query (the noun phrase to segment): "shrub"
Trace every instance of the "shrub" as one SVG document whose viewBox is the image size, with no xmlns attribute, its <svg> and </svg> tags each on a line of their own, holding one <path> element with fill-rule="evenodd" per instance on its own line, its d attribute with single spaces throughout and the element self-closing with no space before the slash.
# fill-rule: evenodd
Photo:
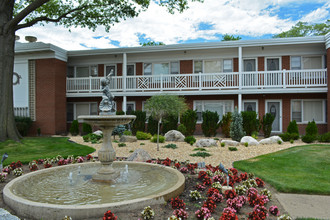
<svg viewBox="0 0 330 220">
<path fill-rule="evenodd" d="M 219 116 L 217 112 L 213 112 L 206 110 L 208 111 L 203 112 L 202 115 L 203 120 L 202 125 L 201 125 L 204 136 L 208 137 L 215 136 L 216 136 L 216 131 L 219 127 L 221 125 L 217 122 L 219 121 Z"/>
<path fill-rule="evenodd" d="M 328 132 L 319 136 L 319 142 L 330 142 L 330 132 Z"/>
<path fill-rule="evenodd" d="M 130 136 L 132 136 L 132 132 L 128 130 L 125 130 L 123 133 L 123 135 Z"/>
<path fill-rule="evenodd" d="M 168 144 L 164 146 L 163 147 L 163 148 L 167 148 L 176 149 L 177 147 L 177 145 L 175 144 Z"/>
<path fill-rule="evenodd" d="M 236 151 L 239 150 L 235 147 L 228 147 L 229 151 Z"/>
<path fill-rule="evenodd" d="M 248 142 L 245 142 L 244 145 L 246 147 L 248 147 L 249 143 L 248 145 Z"/>
<path fill-rule="evenodd" d="M 258 132 L 259 130 L 259 120 L 257 119 L 257 115 L 255 111 L 243 111 L 241 113 L 243 120 L 243 129 L 247 135 L 251 136 L 253 132 Z"/>
<path fill-rule="evenodd" d="M 262 128 L 264 135 L 265 139 L 266 138 L 270 137 L 270 133 L 271 135 L 273 120 L 274 122 L 275 118 L 271 113 L 267 113 L 263 116 L 262 121 Z"/>
<path fill-rule="evenodd" d="M 141 131 L 137 131 L 136 136 L 137 139 L 140 140 L 147 140 L 151 139 L 152 135 L 150 133 L 146 133 Z"/>
<path fill-rule="evenodd" d="M 116 111 L 116 115 L 125 115 L 125 112 L 120 110 L 121 111 Z"/>
<path fill-rule="evenodd" d="M 221 142 L 220 146 L 221 144 L 221 147 L 225 147 L 225 142 Z"/>
<path fill-rule="evenodd" d="M 163 119 L 162 128 L 162 133 L 164 134 L 169 131 L 172 130 L 177 130 L 178 124 L 178 116 L 168 115 L 170 116 L 168 116 Z"/>
<path fill-rule="evenodd" d="M 187 130 L 184 124 L 181 124 L 179 125 L 177 130 L 181 132 L 181 133 L 185 135 L 187 132 Z"/>
<path fill-rule="evenodd" d="M 109 210 L 105 213 L 104 214 L 103 220 L 117 220 L 118 217 L 113 214 L 115 213 L 113 213 Z"/>
<path fill-rule="evenodd" d="M 207 152 L 203 151 L 205 152 L 201 152 L 199 151 L 193 154 L 190 154 L 190 156 L 195 157 L 202 157 L 203 158 L 211 156 L 211 154 Z"/>
<path fill-rule="evenodd" d="M 243 130 L 243 120 L 241 115 L 238 111 L 236 107 L 232 115 L 232 121 L 230 125 L 230 135 L 232 139 L 236 141 L 240 141 L 241 139 L 245 134 Z"/>
<path fill-rule="evenodd" d="M 232 114 L 231 112 L 227 112 L 222 118 L 220 122 L 220 126 L 222 130 L 222 132 L 225 136 L 226 138 L 230 137 L 230 126 L 232 119 Z"/>
<path fill-rule="evenodd" d="M 83 123 L 82 126 L 82 135 L 83 135 L 87 134 L 92 133 L 92 129 L 91 125 L 87 124 L 88 123 Z"/>
<path fill-rule="evenodd" d="M 195 137 L 191 136 L 186 136 L 188 137 L 185 137 L 184 141 L 189 144 L 192 145 L 196 142 L 196 141 Z"/>
<path fill-rule="evenodd" d="M 293 144 L 294 142 L 293 138 L 292 140 L 291 138 L 290 143 Z"/>
<path fill-rule="evenodd" d="M 99 140 L 103 137 L 102 135 L 98 135 L 91 133 L 88 134 L 83 136 L 83 138 L 84 142 L 88 142 L 95 143 L 99 142 Z"/>
<path fill-rule="evenodd" d="M 118 147 L 125 147 L 127 145 L 124 143 L 118 143 Z"/>
<path fill-rule="evenodd" d="M 15 123 L 18 131 L 22 136 L 26 136 L 27 135 L 30 128 L 32 124 L 32 122 L 31 118 L 27 117 L 20 117 L 16 116 L 15 119 Z"/>
<path fill-rule="evenodd" d="M 165 141 L 165 137 L 161 135 L 159 135 L 159 143 L 164 143 Z M 157 143 L 157 135 L 154 135 L 150 140 L 151 142 L 156 143 Z"/>
<path fill-rule="evenodd" d="M 299 135 L 299 132 L 297 124 L 295 120 L 294 120 L 290 122 L 287 129 L 287 133 L 292 134 L 294 133 Z"/>
<path fill-rule="evenodd" d="M 312 122 L 308 122 L 306 129 L 306 135 L 316 136 L 315 137 L 318 135 L 318 129 L 316 124 L 314 120 Z"/>
<path fill-rule="evenodd" d="M 147 113 L 139 110 L 136 111 L 132 111 L 131 114 L 136 116 L 136 119 L 133 121 L 131 126 L 132 132 L 135 136 L 137 131 L 141 131 L 144 132 L 145 130 L 146 114 Z"/>
<path fill-rule="evenodd" d="M 186 131 L 185 135 L 187 135 L 189 136 L 194 134 L 198 117 L 197 116 L 197 112 L 190 109 L 183 113 L 183 114 L 181 118 L 181 123 L 186 127 Z"/>
<path fill-rule="evenodd" d="M 279 135 L 283 141 L 298 140 L 299 138 L 299 134 L 295 133 L 289 133 L 287 132 Z"/>
<path fill-rule="evenodd" d="M 281 142 L 283 141 L 279 140 L 277 142 L 279 145 L 283 143 Z"/>
<path fill-rule="evenodd" d="M 157 134 L 158 126 L 158 121 L 152 118 L 152 116 L 149 116 L 148 121 L 148 125 L 147 127 L 148 133 L 153 134 L 151 135 Z"/>
<path fill-rule="evenodd" d="M 311 143 L 315 141 L 316 139 L 316 137 L 312 135 L 306 135 L 302 137 L 302 141 L 305 143 Z"/>
<path fill-rule="evenodd" d="M 79 124 L 77 120 L 74 120 L 71 125 L 70 129 L 69 130 L 71 134 L 71 135 L 75 136 L 79 134 Z"/>
<path fill-rule="evenodd" d="M 196 147 L 198 148 L 194 148 L 193 151 L 206 151 L 206 149 L 202 147 Z"/>
<path fill-rule="evenodd" d="M 114 139 L 116 135 L 121 136 L 124 132 L 126 129 L 124 125 L 119 125 L 117 126 L 116 126 L 112 132 L 112 134 L 114 137 Z"/>
</svg>

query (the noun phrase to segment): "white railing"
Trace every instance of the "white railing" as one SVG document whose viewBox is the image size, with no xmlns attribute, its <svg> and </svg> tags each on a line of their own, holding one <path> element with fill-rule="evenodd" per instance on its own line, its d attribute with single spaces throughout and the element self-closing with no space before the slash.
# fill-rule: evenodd
<svg viewBox="0 0 330 220">
<path fill-rule="evenodd" d="M 29 117 L 29 111 L 28 107 L 14 107 L 14 115 L 16 116 L 25 117 Z"/>
<path fill-rule="evenodd" d="M 270 71 L 247 72 L 215 73 L 183 74 L 159 75 L 129 76 L 123 77 L 121 76 L 112 78 L 110 87 L 113 92 L 132 91 L 140 92 L 141 91 L 171 91 L 194 90 L 216 90 L 225 89 L 229 90 L 246 89 L 270 89 L 283 88 L 281 89 L 300 87 L 306 88 L 313 87 L 327 87 L 327 73 L 326 69 L 316 69 L 314 70 L 292 70 Z M 90 77 L 86 78 L 67 78 L 67 93 L 85 93 L 100 92 L 101 89 L 100 82 L 103 77 Z M 123 79 L 127 80 L 125 84 L 123 84 Z"/>
</svg>

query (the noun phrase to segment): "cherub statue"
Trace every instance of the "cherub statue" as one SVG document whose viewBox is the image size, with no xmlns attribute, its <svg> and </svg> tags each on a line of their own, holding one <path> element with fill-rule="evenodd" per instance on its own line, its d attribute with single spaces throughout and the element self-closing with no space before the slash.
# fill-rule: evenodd
<svg viewBox="0 0 330 220">
<path fill-rule="evenodd" d="M 104 78 L 101 79 L 101 80 L 102 100 L 99 106 L 100 114 L 111 114 L 115 113 L 115 106 L 114 97 L 111 93 L 110 90 L 110 86 L 111 78 L 114 73 L 113 74 L 113 70 L 111 70 L 109 74 Z"/>
</svg>

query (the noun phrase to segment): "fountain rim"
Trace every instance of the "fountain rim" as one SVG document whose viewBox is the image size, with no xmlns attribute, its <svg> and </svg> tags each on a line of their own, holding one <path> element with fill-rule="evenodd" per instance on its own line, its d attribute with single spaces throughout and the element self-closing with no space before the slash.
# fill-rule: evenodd
<svg viewBox="0 0 330 220">
<path fill-rule="evenodd" d="M 155 166 L 166 169 L 171 172 L 176 174 L 178 178 L 178 181 L 175 185 L 168 189 L 159 193 L 154 196 L 149 196 L 130 200 L 126 200 L 119 202 L 99 204 L 89 205 L 63 205 L 57 204 L 41 203 L 29 200 L 18 196 L 14 194 L 11 190 L 14 184 L 32 176 L 38 175 L 42 173 L 51 172 L 56 169 L 68 169 L 71 167 L 86 166 L 92 164 L 98 164 L 101 162 L 89 162 L 60 166 L 44 169 L 25 174 L 21 176 L 16 178 L 8 183 L 6 185 L 3 190 L 3 195 L 9 197 L 13 200 L 18 200 L 27 204 L 32 205 L 34 204 L 37 205 L 43 204 L 43 207 L 54 207 L 69 208 L 67 209 L 80 207 L 85 209 L 98 207 L 102 207 L 102 206 L 106 207 L 110 204 L 115 206 L 124 204 L 122 203 L 128 204 L 137 202 L 152 198 L 158 198 L 166 196 L 166 194 L 171 193 L 175 189 L 181 186 L 185 181 L 183 174 L 177 170 L 166 166 L 155 164 L 140 162 L 118 161 L 114 161 L 113 163 L 129 164 L 133 165 L 135 164 L 147 166 Z"/>
</svg>

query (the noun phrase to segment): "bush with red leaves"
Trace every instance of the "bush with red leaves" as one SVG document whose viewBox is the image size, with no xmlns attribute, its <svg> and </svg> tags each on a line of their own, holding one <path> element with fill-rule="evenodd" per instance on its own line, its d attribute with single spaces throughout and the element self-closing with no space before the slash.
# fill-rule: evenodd
<svg viewBox="0 0 330 220">
<path fill-rule="evenodd" d="M 198 164 L 196 163 L 192 164 L 188 164 L 187 167 L 189 171 L 194 171 L 198 166 Z"/>
<path fill-rule="evenodd" d="M 253 210 L 253 211 L 249 213 L 249 218 L 247 219 L 258 220 L 262 220 L 266 219 L 268 215 L 267 210 L 267 208 L 263 206 L 256 205 Z"/>
<path fill-rule="evenodd" d="M 207 196 L 210 197 L 215 193 L 219 193 L 219 190 L 215 188 L 212 188 L 212 187 L 208 189 Z"/>
<path fill-rule="evenodd" d="M 234 189 L 230 190 L 226 190 L 225 193 L 225 198 L 228 199 L 232 199 L 237 196 L 237 195 Z"/>
<path fill-rule="evenodd" d="M 228 169 L 231 171 L 233 175 L 237 175 L 238 172 L 237 169 L 233 168 Z"/>
<path fill-rule="evenodd" d="M 211 178 L 207 176 L 207 177 L 204 178 L 203 183 L 204 186 L 210 186 L 212 183 L 212 179 Z"/>
<path fill-rule="evenodd" d="M 93 158 L 93 156 L 89 154 L 86 156 L 87 161 L 88 160 L 94 159 Z"/>
<path fill-rule="evenodd" d="M 16 164 L 17 163 L 13 162 L 8 166 L 10 166 L 12 170 L 16 169 Z"/>
<path fill-rule="evenodd" d="M 257 182 L 258 187 L 264 187 L 264 181 L 257 177 L 256 179 L 255 177 L 256 184 Z"/>
<path fill-rule="evenodd" d="M 185 209 L 186 204 L 183 202 L 183 200 L 178 197 L 177 197 L 173 199 L 172 197 L 171 201 L 171 205 L 173 209 Z"/>
<path fill-rule="evenodd" d="M 179 169 L 181 165 L 178 161 L 178 163 L 175 163 L 174 166 L 178 169 Z"/>
<path fill-rule="evenodd" d="M 245 173 L 241 173 L 240 175 L 240 179 L 245 181 L 246 180 L 248 179 L 248 175 L 245 171 Z"/>
<path fill-rule="evenodd" d="M 236 210 L 229 207 L 228 207 L 224 209 L 222 213 L 222 215 L 219 220 L 238 220 L 238 218 L 236 214 Z"/>
<path fill-rule="evenodd" d="M 199 171 L 198 175 L 198 179 L 203 181 L 207 176 L 208 178 L 208 175 L 206 171 L 200 170 L 202 171 Z"/>
<path fill-rule="evenodd" d="M 214 200 L 210 197 L 208 197 L 208 199 L 204 202 L 202 207 L 204 207 L 210 210 L 211 214 L 212 213 L 215 211 L 216 205 Z"/>
<path fill-rule="evenodd" d="M 171 165 L 171 161 L 168 157 L 161 163 L 166 166 L 170 166 Z"/>
<path fill-rule="evenodd" d="M 117 220 L 118 217 L 113 214 L 115 213 L 112 213 L 109 209 L 104 215 L 103 220 Z"/>
</svg>

